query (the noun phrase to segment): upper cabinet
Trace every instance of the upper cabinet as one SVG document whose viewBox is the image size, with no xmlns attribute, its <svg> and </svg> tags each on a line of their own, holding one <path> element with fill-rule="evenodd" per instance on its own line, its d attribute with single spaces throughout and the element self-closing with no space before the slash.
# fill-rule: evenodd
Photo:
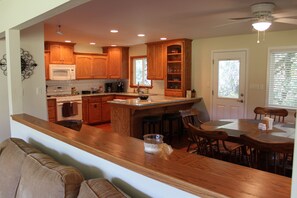
<svg viewBox="0 0 297 198">
<path fill-rule="evenodd" d="M 165 47 L 164 43 L 148 43 L 147 46 L 147 56 L 148 72 L 148 76 L 147 78 L 151 80 L 163 80 L 164 78 L 164 68 L 166 57 L 165 51 Z"/>
<path fill-rule="evenodd" d="M 181 40 L 177 40 L 166 43 L 166 62 L 165 69 L 166 67 L 165 84 L 165 96 L 173 96 L 184 97 L 186 94 L 186 90 L 191 89 L 191 40 L 185 39 Z"/>
<path fill-rule="evenodd" d="M 45 42 L 45 49 L 49 50 L 50 52 L 50 57 L 49 62 L 52 64 L 74 64 L 74 54 L 73 56 L 74 48 L 74 44 L 72 43 L 68 43 L 50 42 Z"/>
<path fill-rule="evenodd" d="M 47 50 L 44 54 L 45 66 L 45 76 L 46 80 L 49 80 L 49 61 L 50 57 L 49 59 L 50 54 Z"/>
<path fill-rule="evenodd" d="M 104 47 L 103 50 L 104 53 L 107 53 L 108 58 L 107 62 L 108 68 L 108 78 L 115 79 L 121 79 L 128 78 L 128 66 L 129 52 L 129 48 L 127 47 Z"/>
<path fill-rule="evenodd" d="M 82 54 L 76 54 L 75 56 L 76 70 L 76 75 L 77 79 L 94 79 L 107 78 L 107 56 L 105 55 L 100 55 Z"/>
<path fill-rule="evenodd" d="M 164 80 L 165 86 L 165 96 L 170 96 L 185 97 L 187 89 L 191 89 L 191 40 L 187 39 L 177 39 L 179 40 L 164 41 L 151 43 L 147 43 L 147 49 L 148 71 L 148 78 L 152 80 Z"/>
</svg>

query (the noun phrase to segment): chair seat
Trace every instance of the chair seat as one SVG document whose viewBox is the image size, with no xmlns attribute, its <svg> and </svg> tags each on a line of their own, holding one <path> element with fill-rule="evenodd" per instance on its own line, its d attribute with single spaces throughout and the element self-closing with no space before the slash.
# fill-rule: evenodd
<svg viewBox="0 0 297 198">
<path fill-rule="evenodd" d="M 226 150 L 224 147 L 223 143 L 221 142 L 220 141 L 219 148 L 221 152 L 227 151 L 225 152 L 231 152 L 242 147 L 243 145 L 236 143 L 225 141 Z"/>
</svg>

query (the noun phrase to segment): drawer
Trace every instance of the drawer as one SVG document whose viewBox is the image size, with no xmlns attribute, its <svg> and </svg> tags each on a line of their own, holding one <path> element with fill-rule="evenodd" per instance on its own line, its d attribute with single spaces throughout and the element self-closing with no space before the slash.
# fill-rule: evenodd
<svg viewBox="0 0 297 198">
<path fill-rule="evenodd" d="M 90 96 L 92 97 L 88 97 L 89 104 L 90 103 L 94 103 L 101 102 L 101 97 L 99 96 Z"/>
<path fill-rule="evenodd" d="M 102 98 L 102 102 L 108 101 L 112 101 L 114 98 L 114 96 L 103 96 Z"/>
</svg>

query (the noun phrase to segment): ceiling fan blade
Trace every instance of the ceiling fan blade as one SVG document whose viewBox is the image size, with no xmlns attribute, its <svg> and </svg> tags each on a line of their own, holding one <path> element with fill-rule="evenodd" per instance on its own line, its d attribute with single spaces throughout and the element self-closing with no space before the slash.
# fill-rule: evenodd
<svg viewBox="0 0 297 198">
<path fill-rule="evenodd" d="M 292 10 L 291 8 L 290 10 L 286 10 L 279 13 L 274 13 L 271 15 L 275 18 L 281 18 L 292 17 L 297 16 L 297 14 L 296 9 Z"/>
<path fill-rule="evenodd" d="M 218 28 L 222 27 L 236 24 L 241 23 L 242 23 L 252 20 L 250 19 L 245 19 L 243 20 L 236 20 L 229 23 L 222 24 L 214 26 L 213 28 Z"/>
<path fill-rule="evenodd" d="M 280 18 L 273 21 L 276 22 L 285 23 L 297 25 L 297 19 L 289 18 Z"/>
<path fill-rule="evenodd" d="M 230 18 L 228 19 L 232 21 L 236 21 L 247 20 L 253 19 L 256 17 L 241 17 L 237 18 Z"/>
</svg>

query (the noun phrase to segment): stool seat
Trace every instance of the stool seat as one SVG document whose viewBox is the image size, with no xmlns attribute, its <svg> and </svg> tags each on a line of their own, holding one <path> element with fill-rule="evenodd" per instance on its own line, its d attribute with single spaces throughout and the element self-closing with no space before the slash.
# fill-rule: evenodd
<svg viewBox="0 0 297 198">
<path fill-rule="evenodd" d="M 142 123 L 142 135 L 153 133 L 157 133 L 161 134 L 162 132 L 162 117 L 160 116 L 145 116 L 144 118 L 143 116 Z M 155 125 L 159 125 L 159 131 L 156 131 Z M 145 129 L 145 125 L 149 126 L 148 127 L 148 131 L 146 133 Z M 152 128 L 153 130 L 153 131 L 151 130 Z"/>
<path fill-rule="evenodd" d="M 174 129 L 176 129 L 176 128 L 173 127 L 173 123 L 175 122 L 177 123 L 177 132 L 180 137 L 182 133 L 181 124 L 181 117 L 179 112 L 175 112 L 177 113 L 167 113 L 163 114 L 162 118 L 163 120 L 163 135 L 165 136 L 165 140 L 166 138 L 168 139 L 168 143 L 171 143 L 173 135 L 174 135 Z M 167 125 L 168 122 L 168 127 L 166 127 Z"/>
</svg>

